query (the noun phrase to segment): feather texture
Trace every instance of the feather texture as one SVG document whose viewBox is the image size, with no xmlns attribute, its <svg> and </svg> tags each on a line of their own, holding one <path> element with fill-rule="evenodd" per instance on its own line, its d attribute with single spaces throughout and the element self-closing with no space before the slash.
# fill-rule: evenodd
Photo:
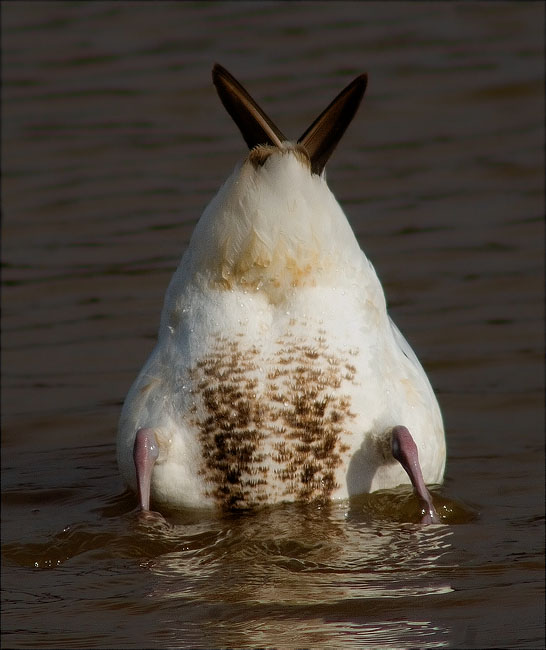
<svg viewBox="0 0 546 650">
<path fill-rule="evenodd" d="M 320 171 L 356 112 L 366 85 L 365 75 L 357 78 L 330 104 L 296 144 L 290 144 L 233 77 L 217 64 L 212 74 L 221 99 L 252 150 L 237 166 L 204 211 L 166 293 L 157 343 L 126 397 L 120 420 L 117 445 L 118 464 L 127 485 L 147 495 L 142 476 L 149 476 L 151 502 L 170 508 L 214 506 L 241 507 L 284 501 L 341 498 L 409 482 L 408 477 L 390 451 L 390 431 L 410 429 L 419 452 L 424 480 L 431 484 L 442 480 L 445 462 L 445 444 L 441 414 L 436 398 L 419 361 L 388 315 L 381 283 Z M 135 463 L 145 464 L 153 461 L 153 472 L 137 473 Z"/>
</svg>

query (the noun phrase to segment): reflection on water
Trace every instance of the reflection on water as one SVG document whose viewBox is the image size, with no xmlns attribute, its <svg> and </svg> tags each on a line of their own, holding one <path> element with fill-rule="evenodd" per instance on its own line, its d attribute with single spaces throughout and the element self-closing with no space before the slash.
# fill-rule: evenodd
<svg viewBox="0 0 546 650">
<path fill-rule="evenodd" d="M 171 598 L 185 595 L 183 577 L 199 575 L 197 591 L 194 581 L 188 597 L 237 602 L 282 603 L 296 605 L 328 603 L 350 598 L 392 598 L 450 591 L 445 585 L 423 584 L 422 580 L 438 564 L 448 548 L 449 528 L 442 525 L 426 532 L 418 526 L 396 527 L 385 522 L 371 526 L 367 524 L 354 525 L 346 520 L 346 507 L 339 506 L 335 512 L 299 512 L 291 508 L 275 508 L 272 512 L 240 516 L 233 526 L 224 528 L 213 544 L 205 549 L 188 549 L 185 541 L 181 541 L 182 549 L 163 554 L 147 564 L 153 573 L 164 577 L 170 587 L 163 593 Z"/>
<path fill-rule="evenodd" d="M 385 521 L 375 525 L 353 521 L 348 517 L 348 505 L 342 505 L 324 511 L 291 506 L 234 518 L 225 524 L 223 531 L 207 549 L 192 549 L 190 543 L 179 550 L 161 555 L 146 565 L 156 578 L 149 597 L 175 603 L 177 609 L 183 601 L 211 608 L 218 603 L 222 608 L 202 631 L 204 645 L 260 646 L 274 641 L 277 647 L 295 647 L 303 641 L 313 647 L 331 647 L 338 635 L 348 635 L 344 647 L 356 647 L 365 640 L 386 648 L 409 644 L 421 647 L 442 647 L 446 642 L 449 631 L 421 618 L 391 621 L 393 611 L 409 610 L 413 599 L 417 611 L 422 598 L 449 593 L 452 587 L 434 571 L 445 565 L 450 546 L 451 529 L 445 525 L 426 528 L 415 525 L 396 526 Z M 347 622 L 347 612 L 351 612 L 355 619 Z M 230 606 L 227 616 L 223 609 L 228 602 Z M 181 616 L 178 620 L 182 632 Z"/>
<path fill-rule="evenodd" d="M 55 603 L 67 577 L 75 572 L 88 591 L 110 596 L 99 603 L 100 610 L 114 614 L 121 609 L 134 614 L 148 608 L 161 618 L 164 635 L 174 644 L 196 642 L 202 647 L 273 645 L 288 648 L 303 644 L 320 648 L 331 647 L 340 636 L 348 635 L 344 647 L 356 647 L 367 639 L 388 648 L 411 644 L 421 647 L 442 647 L 449 636 L 449 628 L 423 617 L 422 600 L 451 593 L 449 572 L 454 569 L 451 541 L 455 524 L 424 527 L 414 523 L 395 521 L 404 517 L 401 505 L 412 498 L 405 489 L 321 507 L 293 504 L 219 516 L 210 513 L 187 511 L 168 521 L 142 519 L 136 515 L 134 497 L 126 492 L 109 498 L 108 491 L 117 478 L 115 465 L 108 462 L 113 447 L 98 447 L 63 454 L 62 463 L 79 465 L 92 490 L 104 492 L 90 504 L 88 495 L 66 485 L 55 490 L 39 486 L 28 476 L 26 492 L 6 490 L 3 505 L 23 518 L 34 517 L 34 527 L 43 526 L 43 542 L 16 539 L 3 545 L 3 562 L 25 568 L 57 570 L 35 573 L 35 577 L 62 574 L 47 588 Z M 139 576 L 139 595 L 136 601 L 127 594 L 126 571 Z M 443 498 L 444 503 L 456 509 L 459 520 L 471 521 L 474 513 Z M 82 507 L 78 500 L 89 508 L 86 522 L 69 520 Z M 28 458 L 35 464 L 48 464 L 47 453 Z M 62 528 L 52 534 L 54 523 L 63 521 Z M 200 622 L 198 639 L 194 628 L 195 616 Z M 105 468 L 97 479 L 97 467 Z M 21 603 L 29 597 L 19 593 Z M 419 616 L 407 617 L 413 609 Z"/>
</svg>

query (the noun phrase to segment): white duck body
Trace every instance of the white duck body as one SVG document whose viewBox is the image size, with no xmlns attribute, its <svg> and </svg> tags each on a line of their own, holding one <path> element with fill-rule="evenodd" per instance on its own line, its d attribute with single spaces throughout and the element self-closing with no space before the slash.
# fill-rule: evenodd
<svg viewBox="0 0 546 650">
<path fill-rule="evenodd" d="M 284 501 L 340 498 L 410 482 L 407 474 L 391 454 L 390 431 L 401 423 L 413 433 L 426 483 L 441 482 L 445 463 L 445 440 L 440 409 L 427 377 L 413 352 L 388 315 L 383 291 L 374 269 L 361 250 L 345 216 L 322 175 L 311 173 L 309 161 L 298 147 L 284 142 L 282 147 L 257 147 L 234 171 L 203 213 L 166 294 L 157 344 L 129 392 L 122 411 L 118 436 L 118 464 L 127 485 L 137 490 L 132 448 L 137 430 L 150 427 L 156 435 L 160 452 L 151 477 L 151 501 L 172 508 L 214 506 L 240 507 Z"/>
</svg>

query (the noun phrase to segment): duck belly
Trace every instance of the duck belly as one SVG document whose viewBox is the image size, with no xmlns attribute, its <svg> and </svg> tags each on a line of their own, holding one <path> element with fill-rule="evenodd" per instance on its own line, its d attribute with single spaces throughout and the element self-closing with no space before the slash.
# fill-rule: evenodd
<svg viewBox="0 0 546 650">
<path fill-rule="evenodd" d="M 396 409 L 389 420 L 389 404 L 397 385 L 392 383 L 392 350 L 385 352 L 385 364 L 378 357 L 385 345 L 379 324 L 380 311 L 362 303 L 354 292 L 337 288 L 299 288 L 297 293 L 274 305 L 261 292 L 225 291 L 210 297 L 205 309 L 199 302 L 185 302 L 185 318 L 180 318 L 177 327 L 166 328 L 151 359 L 142 372 L 141 386 L 151 377 L 160 378 L 149 397 L 157 406 L 141 405 L 148 420 L 128 423 L 129 428 L 154 425 L 165 441 L 166 451 L 155 466 L 152 481 L 152 498 L 172 506 L 219 506 L 223 508 L 240 508 L 285 501 L 309 501 L 345 498 L 356 491 L 371 491 L 378 468 L 384 466 L 379 483 L 400 483 L 408 480 L 388 453 L 383 453 L 385 431 L 398 423 Z"/>
</svg>

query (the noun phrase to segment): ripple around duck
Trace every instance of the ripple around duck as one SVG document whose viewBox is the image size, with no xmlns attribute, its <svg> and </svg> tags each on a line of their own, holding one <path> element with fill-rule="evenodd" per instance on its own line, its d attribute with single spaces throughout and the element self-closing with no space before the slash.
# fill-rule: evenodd
<svg viewBox="0 0 546 650">
<path fill-rule="evenodd" d="M 112 444 L 85 448 L 25 453 L 27 472 L 15 472 L 19 455 L 12 455 L 13 466 L 5 464 L 3 470 L 4 487 L 2 501 L 5 524 L 18 520 L 19 537 L 4 538 L 3 559 L 22 567 L 49 568 L 91 560 L 108 562 L 118 558 L 139 560 L 160 574 L 176 574 L 182 567 L 191 573 L 198 565 L 199 571 L 212 570 L 224 562 L 230 562 L 235 571 L 243 571 L 245 566 L 254 566 L 259 575 L 273 569 L 279 573 L 348 573 L 379 568 L 380 549 L 390 549 L 383 561 L 385 569 L 407 565 L 410 556 L 403 542 L 399 556 L 391 540 L 441 538 L 452 526 L 472 522 L 476 516 L 475 510 L 433 490 L 434 499 L 445 526 L 422 527 L 414 523 L 420 520 L 419 505 L 410 488 L 404 486 L 325 505 L 287 504 L 219 515 L 212 511 L 185 510 L 159 520 L 143 519 L 137 515 L 135 497 L 128 491 L 114 492 L 119 482 Z M 59 462 L 69 469 L 61 481 L 55 468 Z M 27 528 L 35 531 L 32 543 L 24 542 Z M 33 467 L 45 468 L 38 478 Z"/>
<path fill-rule="evenodd" d="M 48 569 L 90 562 L 108 563 L 121 558 L 135 561 L 155 574 L 168 578 L 186 575 L 199 582 L 206 582 L 218 573 L 246 574 L 250 585 L 279 576 L 302 574 L 315 575 L 317 583 L 333 584 L 343 575 L 343 582 L 358 583 L 363 572 L 370 574 L 365 584 L 366 588 L 400 572 L 414 572 L 423 566 L 423 547 L 429 550 L 427 572 L 443 554 L 438 540 L 449 534 L 450 526 L 435 526 L 427 530 L 417 525 L 370 517 L 369 508 L 377 514 L 386 495 L 381 495 L 376 505 L 371 494 L 365 501 L 365 508 L 346 503 L 319 508 L 289 505 L 267 508 L 247 513 L 219 516 L 208 513 L 182 513 L 170 522 L 143 520 L 134 513 L 134 497 L 126 492 L 91 510 L 89 521 L 67 524 L 60 532 L 45 535 L 45 540 L 30 543 L 8 542 L 3 545 L 3 559 L 18 566 Z M 42 502 L 41 495 L 49 498 L 49 508 L 55 508 L 70 501 L 89 499 L 89 494 L 71 494 L 70 490 L 58 489 L 6 497 L 5 508 L 19 508 Z M 230 592 L 234 581 L 222 578 L 221 582 Z M 416 547 L 410 553 L 410 543 Z M 398 498 L 407 501 L 407 495 Z"/>
</svg>

